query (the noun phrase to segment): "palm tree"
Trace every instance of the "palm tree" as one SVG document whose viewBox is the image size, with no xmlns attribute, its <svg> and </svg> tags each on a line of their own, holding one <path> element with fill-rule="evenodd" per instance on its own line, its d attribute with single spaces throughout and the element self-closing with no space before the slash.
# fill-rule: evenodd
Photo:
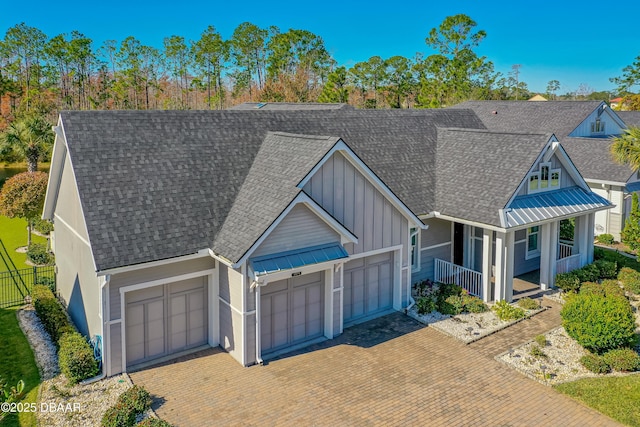
<svg viewBox="0 0 640 427">
<path fill-rule="evenodd" d="M 632 127 L 624 130 L 624 134 L 618 137 L 613 137 L 613 143 L 611 147 L 611 153 L 615 161 L 622 164 L 627 164 L 634 170 L 640 170 L 640 128 Z"/>
<path fill-rule="evenodd" d="M 38 162 L 45 154 L 49 153 L 53 144 L 54 135 L 49 124 L 43 117 L 36 115 L 30 115 L 13 121 L 7 128 L 4 134 L 0 135 L 0 153 L 5 153 L 11 151 L 16 153 L 27 161 L 28 172 L 33 172 L 37 171 Z"/>
</svg>

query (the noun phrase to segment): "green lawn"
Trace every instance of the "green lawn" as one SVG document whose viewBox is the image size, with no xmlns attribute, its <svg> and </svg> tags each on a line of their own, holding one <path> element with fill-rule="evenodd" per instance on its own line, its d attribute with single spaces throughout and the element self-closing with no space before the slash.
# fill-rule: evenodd
<svg viewBox="0 0 640 427">
<path fill-rule="evenodd" d="M 25 262 L 27 258 L 25 253 L 19 253 L 15 251 L 17 247 L 27 246 L 27 221 L 17 218 L 11 219 L 0 215 L 0 238 L 4 244 L 11 258 L 18 269 L 26 268 L 30 267 Z M 41 243 L 46 244 L 47 239 L 32 233 L 33 243 Z M 1 260 L 0 263 L 0 271 L 5 271 L 8 269 Z"/>
<path fill-rule="evenodd" d="M 640 426 L 640 374 L 621 377 L 589 378 L 554 386 L 557 390 L 580 401 L 610 417 L 626 425 L 633 426 Z"/>
<path fill-rule="evenodd" d="M 19 326 L 15 309 L 0 309 L 0 355 L 0 376 L 10 385 L 15 385 L 21 378 L 25 383 L 26 398 L 22 401 L 37 403 L 38 387 L 40 383 L 40 377 L 33 353 L 26 338 Z M 10 414 L 0 421 L 0 427 L 15 426 L 31 426 L 36 425 L 35 413 L 21 413 L 19 414 Z"/>
</svg>

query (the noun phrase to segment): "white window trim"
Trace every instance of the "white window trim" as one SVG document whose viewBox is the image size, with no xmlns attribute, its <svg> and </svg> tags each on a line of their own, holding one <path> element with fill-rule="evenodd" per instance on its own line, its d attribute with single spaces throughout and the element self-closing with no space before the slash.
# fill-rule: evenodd
<svg viewBox="0 0 640 427">
<path fill-rule="evenodd" d="M 591 134 L 604 134 L 605 132 L 605 124 L 607 123 L 599 118 L 598 118 L 591 122 L 590 126 Z M 597 127 L 598 123 L 600 125 L 598 129 Z"/>
<path fill-rule="evenodd" d="M 540 226 L 531 226 L 533 227 L 527 227 L 526 232 L 525 246 L 526 245 L 525 259 L 528 260 L 535 258 L 540 257 L 541 253 L 540 246 Z M 537 249 L 530 251 L 529 248 L 529 236 L 532 234 L 537 234 Z M 535 233 L 530 233 L 530 228 L 537 227 L 538 230 Z"/>
<path fill-rule="evenodd" d="M 527 177 L 527 186 L 528 194 L 531 194 L 543 192 L 561 188 L 562 170 L 561 168 L 551 169 L 551 162 L 544 162 L 539 164 L 539 169 L 536 171 L 530 173 Z M 547 180 L 548 184 L 546 187 L 542 187 L 542 167 L 548 167 L 549 169 Z M 537 176 L 538 180 L 537 188 L 533 189 L 531 187 L 531 180 L 530 182 L 532 176 Z M 552 184 L 552 180 L 551 178 L 554 173 L 558 173 L 558 185 L 554 186 Z"/>
<path fill-rule="evenodd" d="M 420 243 L 420 229 L 412 227 L 409 230 L 409 242 L 410 250 L 409 254 L 410 258 L 411 270 L 412 272 L 416 272 L 420 271 L 420 260 L 421 256 Z M 412 240 L 415 236 L 415 244 L 412 244 Z M 415 254 L 415 264 L 413 263 L 414 259 L 413 255 Z"/>
</svg>

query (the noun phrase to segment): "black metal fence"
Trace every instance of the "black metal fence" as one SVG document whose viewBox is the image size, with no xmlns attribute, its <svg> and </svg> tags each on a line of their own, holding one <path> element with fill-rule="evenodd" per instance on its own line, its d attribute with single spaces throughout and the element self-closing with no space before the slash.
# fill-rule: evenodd
<svg viewBox="0 0 640 427">
<path fill-rule="evenodd" d="M 49 286 L 55 291 L 55 266 L 34 266 L 34 267 L 17 270 L 0 271 L 0 308 L 4 308 L 23 304 L 26 296 L 31 294 L 34 284 L 41 284 Z"/>
</svg>

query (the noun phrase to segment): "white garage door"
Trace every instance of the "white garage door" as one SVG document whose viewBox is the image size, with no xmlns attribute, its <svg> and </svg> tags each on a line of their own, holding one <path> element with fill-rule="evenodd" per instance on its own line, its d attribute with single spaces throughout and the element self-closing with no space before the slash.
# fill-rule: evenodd
<svg viewBox="0 0 640 427">
<path fill-rule="evenodd" d="M 311 340 L 322 336 L 324 331 L 324 285 L 323 272 L 316 272 L 270 283 L 261 290 L 261 346 L 263 355 Z"/>
<path fill-rule="evenodd" d="M 206 276 L 126 293 L 126 357 L 128 366 L 143 362 L 191 348 L 206 344 L 208 339 L 207 290 L 207 281 Z"/>
<path fill-rule="evenodd" d="M 387 252 L 382 254 L 366 257 L 350 261 L 344 265 L 343 290 L 344 324 L 350 323 L 384 313 L 391 309 L 393 305 L 393 252 Z"/>
</svg>

